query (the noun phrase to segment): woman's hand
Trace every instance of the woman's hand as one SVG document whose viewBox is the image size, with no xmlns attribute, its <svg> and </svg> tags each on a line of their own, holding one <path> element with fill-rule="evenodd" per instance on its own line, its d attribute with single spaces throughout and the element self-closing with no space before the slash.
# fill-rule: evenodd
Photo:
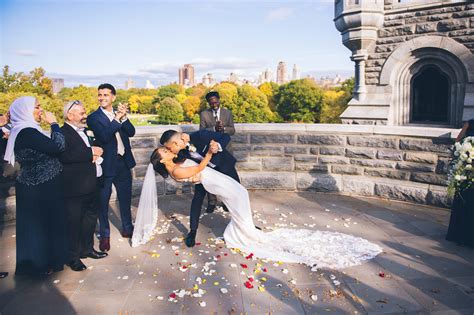
<svg viewBox="0 0 474 315">
<path fill-rule="evenodd" d="M 55 116 L 52 112 L 44 111 L 43 113 L 43 117 L 44 121 L 48 123 L 49 124 L 57 123 L 57 121 Z"/>
<path fill-rule="evenodd" d="M 219 147 L 218 143 L 216 141 L 212 140 L 211 141 L 209 145 L 209 149 L 207 153 L 212 152 L 210 153 L 214 154 L 218 153 Z"/>
</svg>

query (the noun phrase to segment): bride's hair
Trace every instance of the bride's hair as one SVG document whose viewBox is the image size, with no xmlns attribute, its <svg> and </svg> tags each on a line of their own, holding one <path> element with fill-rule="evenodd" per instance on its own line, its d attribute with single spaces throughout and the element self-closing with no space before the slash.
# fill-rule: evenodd
<svg viewBox="0 0 474 315">
<path fill-rule="evenodd" d="M 153 169 L 158 173 L 164 178 L 170 177 L 169 176 L 169 174 L 164 164 L 160 162 L 162 158 L 158 150 L 158 149 L 162 147 L 163 146 L 159 146 L 159 147 L 155 149 L 151 155 L 150 159 L 150 163 L 153 165 Z"/>
</svg>

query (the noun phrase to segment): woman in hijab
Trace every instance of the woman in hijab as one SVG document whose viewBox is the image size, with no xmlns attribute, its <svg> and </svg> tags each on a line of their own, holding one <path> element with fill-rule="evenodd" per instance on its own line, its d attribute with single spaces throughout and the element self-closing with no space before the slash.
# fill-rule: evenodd
<svg viewBox="0 0 474 315">
<path fill-rule="evenodd" d="M 16 179 L 16 248 L 17 252 L 16 275 L 33 275 L 48 274 L 54 271 L 62 270 L 65 260 L 65 242 L 63 197 L 62 182 L 62 166 L 57 157 L 64 150 L 65 141 L 55 117 L 52 113 L 43 111 L 38 101 L 33 97 L 25 96 L 17 99 L 10 105 L 10 112 L 12 127 L 8 141 L 4 159 L 12 165 L 17 161 L 21 166 L 19 174 Z M 43 133 L 40 125 L 41 121 L 51 125 L 51 136 L 49 137 Z"/>
</svg>

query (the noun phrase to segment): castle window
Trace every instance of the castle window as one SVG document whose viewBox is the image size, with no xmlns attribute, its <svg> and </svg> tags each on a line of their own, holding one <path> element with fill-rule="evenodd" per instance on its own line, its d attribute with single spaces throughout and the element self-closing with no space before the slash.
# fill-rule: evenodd
<svg viewBox="0 0 474 315">
<path fill-rule="evenodd" d="M 411 80 L 411 106 L 410 123 L 434 124 L 432 123 L 447 124 L 450 122 L 450 79 L 435 66 L 428 66 L 421 69 Z"/>
</svg>

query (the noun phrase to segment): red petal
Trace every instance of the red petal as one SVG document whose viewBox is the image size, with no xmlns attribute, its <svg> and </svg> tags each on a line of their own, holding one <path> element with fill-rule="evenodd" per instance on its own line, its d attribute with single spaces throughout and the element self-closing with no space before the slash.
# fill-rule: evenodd
<svg viewBox="0 0 474 315">
<path fill-rule="evenodd" d="M 253 253 L 250 254 L 244 258 L 248 259 L 251 259 L 253 257 Z"/>
<path fill-rule="evenodd" d="M 240 264 L 242 268 L 246 269 L 247 268 L 249 267 L 245 264 Z"/>
<path fill-rule="evenodd" d="M 247 281 L 243 284 L 249 289 L 253 288 L 253 284 L 249 281 Z"/>
<path fill-rule="evenodd" d="M 168 296 L 171 298 L 175 299 L 177 297 L 175 293 L 172 293 Z"/>
<path fill-rule="evenodd" d="M 266 272 L 267 272 L 267 268 L 263 268 L 263 271 Z"/>
</svg>

